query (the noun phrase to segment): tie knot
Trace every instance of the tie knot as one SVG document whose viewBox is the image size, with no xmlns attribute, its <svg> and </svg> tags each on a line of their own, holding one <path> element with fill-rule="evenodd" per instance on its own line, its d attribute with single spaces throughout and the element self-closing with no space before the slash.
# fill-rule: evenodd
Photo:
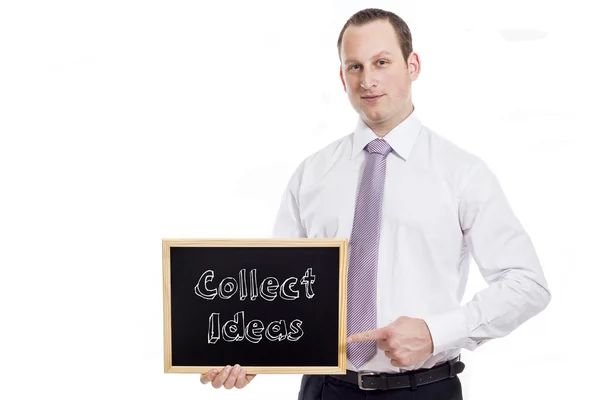
<svg viewBox="0 0 600 400">
<path fill-rule="evenodd" d="M 392 151 L 392 147 L 383 139 L 379 138 L 369 142 L 367 146 L 367 150 L 370 154 L 375 153 L 381 154 L 385 156 L 386 156 Z"/>
</svg>

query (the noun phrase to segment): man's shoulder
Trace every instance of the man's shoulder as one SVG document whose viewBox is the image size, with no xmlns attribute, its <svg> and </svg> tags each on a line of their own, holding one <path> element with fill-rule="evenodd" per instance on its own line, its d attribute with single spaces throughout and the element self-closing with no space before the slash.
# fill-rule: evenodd
<svg viewBox="0 0 600 400">
<path fill-rule="evenodd" d="M 303 174 L 307 172 L 315 172 L 327 167 L 329 165 L 339 159 L 342 154 L 349 153 L 352 145 L 352 133 L 350 133 L 331 141 L 310 153 L 303 158 L 296 170 L 296 173 Z"/>
<path fill-rule="evenodd" d="M 321 160 L 327 160 L 339 153 L 351 149 L 352 141 L 352 133 L 349 133 L 330 142 L 314 151 L 314 152 L 309 154 L 305 159 L 306 162 L 317 162 Z"/>
<path fill-rule="evenodd" d="M 466 148 L 442 134 L 424 125 L 422 131 L 429 146 L 430 154 L 445 166 L 455 166 L 461 169 L 469 170 L 483 163 L 484 163 L 483 159 L 473 151 Z"/>
</svg>

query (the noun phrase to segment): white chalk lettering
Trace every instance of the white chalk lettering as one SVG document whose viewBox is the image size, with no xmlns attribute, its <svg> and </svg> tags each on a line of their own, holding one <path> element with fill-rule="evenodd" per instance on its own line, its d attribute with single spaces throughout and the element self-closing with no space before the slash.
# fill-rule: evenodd
<svg viewBox="0 0 600 400">
<path fill-rule="evenodd" d="M 291 278 L 286 279 L 282 285 L 281 286 L 280 297 L 285 300 L 294 300 L 298 298 L 299 296 L 299 291 L 291 288 L 293 286 L 297 283 L 297 278 L 293 277 L 289 277 Z M 291 294 L 287 292 L 291 290 Z"/>
<path fill-rule="evenodd" d="M 219 313 L 212 313 L 210 317 L 209 318 L 208 339 L 208 343 L 209 343 L 213 344 L 217 342 L 220 337 L 220 328 Z M 216 323 L 215 321 L 216 318 Z"/>
<path fill-rule="evenodd" d="M 301 327 L 302 321 L 298 319 L 293 320 L 289 325 L 289 330 L 285 320 L 279 320 L 270 322 L 265 330 L 265 324 L 258 319 L 254 319 L 244 326 L 245 315 L 245 311 L 240 311 L 234 314 L 233 319 L 226 321 L 221 328 L 220 323 L 219 313 L 212 313 L 209 320 L 208 343 L 215 344 L 221 338 L 225 341 L 229 342 L 247 340 L 252 343 L 259 343 L 264 336 L 271 341 L 284 341 L 282 340 L 296 341 L 302 337 L 304 333 Z"/>
<path fill-rule="evenodd" d="M 301 281 L 301 284 L 305 285 L 306 297 L 310 299 L 315 296 L 312 288 L 312 284 L 315 282 L 316 278 L 312 273 L 312 268 L 308 268 L 306 272 Z"/>
<path fill-rule="evenodd" d="M 223 299 L 228 299 L 232 297 L 236 293 L 238 289 L 238 284 L 235 279 L 231 277 L 226 277 L 228 278 L 223 279 L 219 285 L 218 290 L 219 297 Z"/>
<path fill-rule="evenodd" d="M 290 324 L 290 328 L 291 332 L 288 334 L 287 339 L 291 341 L 296 341 L 302 337 L 304 333 L 302 329 L 299 327 L 302 325 L 302 321 L 298 319 L 294 319 Z"/>
<path fill-rule="evenodd" d="M 212 281 L 214 277 L 214 273 L 212 270 L 208 270 L 203 273 L 198 282 L 194 288 L 196 295 L 197 295 L 207 300 L 211 300 L 215 297 L 217 293 L 217 289 L 208 289 L 206 284 Z M 202 280 L 203 282 L 202 287 L 201 284 Z"/>
<path fill-rule="evenodd" d="M 254 269 L 250 271 L 250 291 L 251 295 L 250 296 L 250 300 L 253 301 L 258 297 L 258 288 L 256 274 L 256 269 Z"/>
<path fill-rule="evenodd" d="M 256 319 L 249 322 L 246 328 L 245 335 L 247 340 L 253 343 L 259 343 L 262 338 L 262 334 L 261 334 L 264 329 L 264 324 L 259 320 Z"/>
<path fill-rule="evenodd" d="M 230 342 L 235 341 L 240 341 L 244 339 L 244 313 L 245 312 L 241 311 L 236 313 L 233 320 L 230 320 L 225 323 L 222 328 L 223 340 Z"/>
<path fill-rule="evenodd" d="M 246 269 L 240 269 L 238 278 L 230 277 L 226 277 L 221 280 L 216 288 L 209 288 L 208 284 L 214 280 L 214 270 L 208 270 L 203 273 L 194 288 L 195 294 L 200 297 L 207 300 L 213 300 L 218 294 L 219 298 L 226 300 L 231 298 L 237 293 L 241 301 L 248 299 L 255 301 L 259 296 L 263 299 L 270 302 L 275 300 L 278 296 L 284 300 L 294 300 L 299 298 L 298 281 L 297 277 L 289 277 L 280 285 L 278 279 L 274 277 L 267 277 L 262 280 L 260 286 L 258 285 L 257 270 L 255 269 L 250 270 L 248 279 Z M 316 279 L 312 272 L 312 268 L 308 268 L 300 280 L 300 285 L 304 286 L 306 298 L 311 299 L 314 297 L 313 285 Z"/>
<path fill-rule="evenodd" d="M 270 277 L 263 280 L 260 287 L 260 294 L 262 298 L 268 301 L 273 301 L 277 296 L 277 288 L 279 287 L 279 283 L 277 279 L 272 277 Z"/>
<path fill-rule="evenodd" d="M 265 336 L 271 341 L 280 341 L 284 340 L 287 336 L 287 331 L 284 319 L 279 321 L 274 321 L 269 324 L 266 329 Z"/>
<path fill-rule="evenodd" d="M 247 296 L 248 288 L 247 290 L 246 273 L 246 269 L 242 269 L 239 274 L 240 288 L 240 300 L 243 301 Z"/>
</svg>

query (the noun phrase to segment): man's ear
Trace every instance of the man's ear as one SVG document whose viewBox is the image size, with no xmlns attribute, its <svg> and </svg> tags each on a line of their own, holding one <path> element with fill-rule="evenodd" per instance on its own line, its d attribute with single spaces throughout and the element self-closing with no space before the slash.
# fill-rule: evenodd
<svg viewBox="0 0 600 400">
<path fill-rule="evenodd" d="M 408 69 L 409 77 L 411 81 L 415 81 L 418 77 L 420 73 L 421 69 L 421 65 L 419 56 L 417 53 L 413 52 L 409 57 L 408 62 Z"/>
<path fill-rule="evenodd" d="M 344 89 L 345 93 L 346 91 L 346 86 L 343 75 L 342 67 L 340 65 L 340 76 Z"/>
</svg>

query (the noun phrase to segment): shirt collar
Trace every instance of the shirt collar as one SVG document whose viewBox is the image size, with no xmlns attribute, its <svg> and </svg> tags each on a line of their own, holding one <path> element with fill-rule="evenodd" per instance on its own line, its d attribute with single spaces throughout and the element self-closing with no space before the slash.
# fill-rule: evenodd
<svg viewBox="0 0 600 400">
<path fill-rule="evenodd" d="M 407 160 L 419 134 L 422 124 L 413 108 L 413 112 L 403 121 L 383 137 L 390 145 L 395 153 L 405 160 Z M 365 147 L 371 141 L 379 137 L 365 124 L 363 120 L 359 117 L 353 136 L 351 159 L 354 159 Z"/>
</svg>

